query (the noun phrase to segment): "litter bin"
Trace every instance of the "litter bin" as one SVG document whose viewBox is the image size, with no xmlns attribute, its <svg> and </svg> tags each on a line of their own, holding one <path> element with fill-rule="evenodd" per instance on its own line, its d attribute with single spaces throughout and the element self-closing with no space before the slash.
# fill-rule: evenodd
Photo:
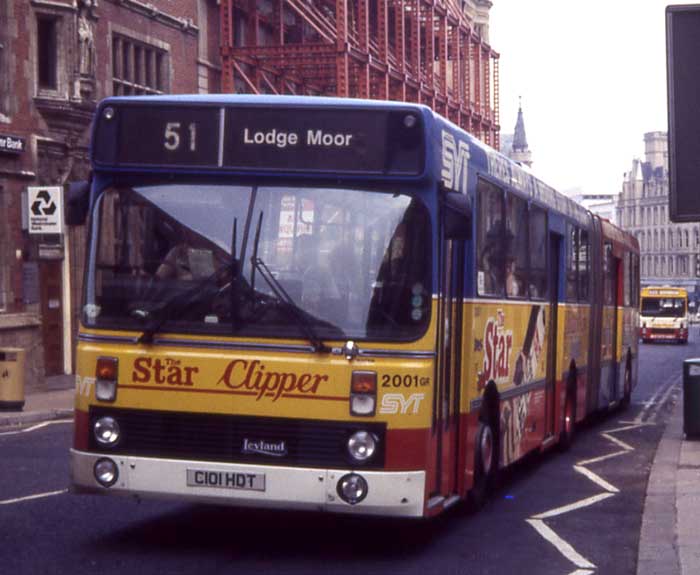
<svg viewBox="0 0 700 575">
<path fill-rule="evenodd" d="M 24 376 L 25 350 L 17 348 L 0 348 L 0 410 L 10 410 L 14 411 L 21 410 L 25 404 L 24 395 Z"/>
<path fill-rule="evenodd" d="M 683 429 L 687 437 L 696 437 L 700 436 L 700 358 L 684 360 L 683 369 Z"/>
</svg>

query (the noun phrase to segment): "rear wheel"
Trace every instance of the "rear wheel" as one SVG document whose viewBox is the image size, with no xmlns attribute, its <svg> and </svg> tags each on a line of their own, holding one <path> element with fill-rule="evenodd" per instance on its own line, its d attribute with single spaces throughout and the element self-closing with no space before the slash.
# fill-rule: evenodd
<svg viewBox="0 0 700 575">
<path fill-rule="evenodd" d="M 575 392 L 570 386 L 566 396 L 562 429 L 559 440 L 559 445 L 562 450 L 566 450 L 570 448 L 573 443 L 576 429 L 576 415 Z"/>
<path fill-rule="evenodd" d="M 621 409 L 624 410 L 628 408 L 630 404 L 631 400 L 631 368 L 628 360 L 625 370 L 624 379 L 623 396 L 620 403 Z"/>
<path fill-rule="evenodd" d="M 474 471 L 474 483 L 469 495 L 469 502 L 472 508 L 477 509 L 482 508 L 486 501 L 493 484 L 497 466 L 497 444 L 493 427 L 489 422 L 480 421 L 476 437 Z"/>
</svg>

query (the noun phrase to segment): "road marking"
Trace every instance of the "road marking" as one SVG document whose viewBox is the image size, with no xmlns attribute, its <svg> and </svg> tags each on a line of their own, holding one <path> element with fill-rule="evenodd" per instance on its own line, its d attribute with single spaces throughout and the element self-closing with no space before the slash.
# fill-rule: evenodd
<svg viewBox="0 0 700 575">
<path fill-rule="evenodd" d="M 659 387 L 651 398 L 644 403 L 644 407 L 635 420 L 634 423 L 641 423 L 650 419 L 647 415 L 655 407 L 653 418 L 655 422 L 658 411 L 668 398 L 668 396 L 681 380 L 683 374 L 679 374 L 671 377 L 667 380 Z M 663 398 L 659 401 L 656 400 L 663 394 Z"/>
<path fill-rule="evenodd" d="M 568 575 L 591 575 L 595 573 L 597 566 L 582 556 L 553 530 L 545 524 L 544 520 L 582 509 L 603 501 L 620 493 L 619 489 L 595 473 L 585 467 L 592 464 L 628 454 L 636 449 L 611 434 L 618 433 L 656 424 L 656 418 L 661 407 L 667 402 L 669 397 L 679 382 L 679 376 L 674 376 L 667 380 L 644 405 L 644 407 L 633 422 L 618 422 L 624 426 L 603 431 L 599 434 L 608 441 L 622 450 L 578 462 L 573 466 L 574 470 L 605 490 L 605 492 L 532 516 L 526 520 L 542 537 L 548 541 L 565 557 L 578 568 Z"/>
<path fill-rule="evenodd" d="M 0 505 L 7 505 L 32 500 L 39 499 L 62 494 L 67 493 L 68 489 L 64 489 L 55 491 L 37 494 L 6 500 L 0 501 Z"/>
<path fill-rule="evenodd" d="M 576 566 L 580 568 L 595 569 L 596 566 L 582 556 L 568 543 L 562 539 L 542 521 L 538 519 L 527 519 L 526 521 L 536 529 L 540 534 L 544 538 L 552 544 L 556 549 Z"/>
<path fill-rule="evenodd" d="M 550 518 L 590 506 L 615 495 L 613 492 L 606 492 L 580 500 L 570 504 L 560 507 L 532 516 L 531 519 L 541 520 Z"/>
<path fill-rule="evenodd" d="M 601 435 L 613 443 L 619 446 L 625 451 L 633 451 L 634 449 L 633 447 L 619 439 L 615 437 L 610 435 L 611 431 L 601 432 Z M 619 429 L 619 431 L 625 431 L 634 429 L 638 426 L 631 426 Z"/>
<path fill-rule="evenodd" d="M 582 461 L 577 463 L 577 465 L 582 466 L 600 462 L 609 459 L 628 453 L 628 450 L 622 450 L 594 458 Z"/>
<path fill-rule="evenodd" d="M 660 401 L 656 405 L 648 419 L 655 423 L 658 416 L 658 414 L 663 405 L 667 402 L 669 397 L 673 391 L 677 388 L 681 381 L 681 376 L 678 376 L 677 380 L 670 385 L 669 385 Z"/>
<path fill-rule="evenodd" d="M 40 429 L 46 427 L 50 425 L 68 423 L 73 423 L 73 419 L 62 419 L 58 420 L 54 420 L 43 422 L 39 424 L 23 429 L 7 432 L 0 432 L 0 437 L 6 436 L 17 435 L 22 433 L 26 433 Z"/>
<path fill-rule="evenodd" d="M 619 489 L 614 486 L 603 479 L 599 476 L 588 469 L 579 465 L 574 466 L 574 470 L 581 474 L 585 476 L 592 481 L 597 484 L 605 490 L 612 494 L 619 493 Z"/>
</svg>

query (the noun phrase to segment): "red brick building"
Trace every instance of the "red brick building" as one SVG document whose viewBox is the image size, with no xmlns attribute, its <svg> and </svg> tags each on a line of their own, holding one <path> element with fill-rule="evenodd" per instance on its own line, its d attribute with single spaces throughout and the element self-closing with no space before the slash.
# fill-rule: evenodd
<svg viewBox="0 0 700 575">
<path fill-rule="evenodd" d="M 220 92 L 219 37 L 219 8 L 217 0 L 5 0 L 0 7 L 0 348 L 21 347 L 27 351 L 26 386 L 41 387 L 45 375 L 69 373 L 73 370 L 71 334 L 75 334 L 85 243 L 85 230 L 67 230 L 55 225 L 56 206 L 60 207 L 60 187 L 68 182 L 87 178 L 89 126 L 97 101 L 105 96 L 129 94 Z"/>
</svg>

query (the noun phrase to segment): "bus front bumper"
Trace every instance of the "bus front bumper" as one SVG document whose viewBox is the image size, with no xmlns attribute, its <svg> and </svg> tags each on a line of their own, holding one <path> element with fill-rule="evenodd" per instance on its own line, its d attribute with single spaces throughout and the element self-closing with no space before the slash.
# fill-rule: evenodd
<svg viewBox="0 0 700 575">
<path fill-rule="evenodd" d="M 73 491 L 133 496 L 148 498 L 166 498 L 184 501 L 213 503 L 233 506 L 321 511 L 388 516 L 419 517 L 424 516 L 425 471 L 397 472 L 303 468 L 205 462 L 193 460 L 179 460 L 99 454 L 71 449 L 71 467 Z M 337 492 L 340 479 L 350 474 L 360 475 L 366 481 L 368 488 L 365 498 L 353 505 L 345 502 Z M 106 459 L 111 460 L 117 472 L 114 484 L 106 488 L 95 477 L 96 463 Z"/>
</svg>

